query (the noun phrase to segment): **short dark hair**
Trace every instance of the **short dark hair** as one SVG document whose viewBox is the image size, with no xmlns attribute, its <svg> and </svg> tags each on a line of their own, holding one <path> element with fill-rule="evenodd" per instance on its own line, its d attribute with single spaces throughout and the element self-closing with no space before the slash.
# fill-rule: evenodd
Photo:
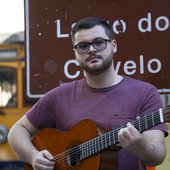
<svg viewBox="0 0 170 170">
<path fill-rule="evenodd" d="M 71 34 L 72 44 L 74 45 L 75 38 L 75 34 L 80 30 L 85 29 L 89 29 L 95 27 L 93 26 L 101 25 L 105 30 L 106 35 L 108 36 L 110 40 L 113 40 L 114 38 L 113 30 L 111 28 L 109 24 L 106 20 L 101 19 L 97 17 L 87 17 L 89 18 L 84 18 L 80 20 L 76 23 L 75 24 L 72 28 L 71 30 Z"/>
</svg>

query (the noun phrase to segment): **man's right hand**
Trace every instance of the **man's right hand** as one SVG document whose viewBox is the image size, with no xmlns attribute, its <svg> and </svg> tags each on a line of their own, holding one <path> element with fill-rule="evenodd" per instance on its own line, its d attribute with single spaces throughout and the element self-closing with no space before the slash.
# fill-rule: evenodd
<svg viewBox="0 0 170 170">
<path fill-rule="evenodd" d="M 37 152 L 35 153 L 32 158 L 32 166 L 34 170 L 53 170 L 54 168 L 55 161 L 54 158 L 51 153 L 47 150 L 43 150 L 39 152 Z"/>
</svg>

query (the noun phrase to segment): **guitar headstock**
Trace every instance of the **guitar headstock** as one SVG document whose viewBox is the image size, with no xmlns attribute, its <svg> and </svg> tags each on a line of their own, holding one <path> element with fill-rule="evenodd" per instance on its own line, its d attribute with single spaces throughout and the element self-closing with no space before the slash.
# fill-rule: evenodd
<svg viewBox="0 0 170 170">
<path fill-rule="evenodd" d="M 164 122 L 166 122 L 170 123 L 170 106 L 168 106 L 164 108 L 163 111 Z"/>
</svg>

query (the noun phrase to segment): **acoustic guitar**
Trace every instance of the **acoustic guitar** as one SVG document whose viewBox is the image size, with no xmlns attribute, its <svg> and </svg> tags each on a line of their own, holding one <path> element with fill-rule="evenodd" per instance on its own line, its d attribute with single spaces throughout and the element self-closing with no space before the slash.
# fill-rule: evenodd
<svg viewBox="0 0 170 170">
<path fill-rule="evenodd" d="M 121 127 L 117 128 L 105 133 L 101 132 L 101 130 L 90 120 L 86 119 L 81 121 L 68 131 L 64 132 L 56 129 L 50 128 L 45 129 L 41 131 L 35 136 L 33 137 L 32 142 L 37 149 L 40 150 L 48 149 L 49 152 L 54 156 L 55 162 L 55 166 L 54 170 L 112 170 L 116 170 L 117 162 L 117 156 L 112 152 L 116 153 L 117 147 L 113 147 L 119 143 L 118 138 L 118 133 L 120 129 L 126 127 L 126 124 Z M 164 122 L 170 122 L 170 107 L 166 107 L 150 114 L 135 120 L 130 123 L 141 133 L 153 127 Z M 33 170 L 32 166 L 26 163 L 24 170 Z"/>
</svg>

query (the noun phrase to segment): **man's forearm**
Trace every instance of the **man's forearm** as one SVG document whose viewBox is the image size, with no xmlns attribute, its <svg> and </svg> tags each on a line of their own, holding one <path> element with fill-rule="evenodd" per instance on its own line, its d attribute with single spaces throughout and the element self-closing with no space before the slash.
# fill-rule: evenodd
<svg viewBox="0 0 170 170">
<path fill-rule="evenodd" d="M 141 150 L 141 151 L 140 155 L 138 152 L 138 157 L 142 160 L 145 165 L 151 166 L 155 166 L 159 165 L 164 161 L 166 154 L 166 148 L 163 142 L 161 141 L 154 141 L 150 144 L 149 144 L 148 148 L 145 150 Z"/>
<path fill-rule="evenodd" d="M 32 158 L 35 153 L 38 152 L 34 146 L 32 145 L 31 141 L 31 137 L 27 130 L 23 127 L 21 126 L 15 125 L 10 131 L 8 135 L 8 141 L 15 153 L 18 158 L 30 164 L 31 164 Z M 14 132 L 16 133 L 13 133 Z"/>
</svg>

